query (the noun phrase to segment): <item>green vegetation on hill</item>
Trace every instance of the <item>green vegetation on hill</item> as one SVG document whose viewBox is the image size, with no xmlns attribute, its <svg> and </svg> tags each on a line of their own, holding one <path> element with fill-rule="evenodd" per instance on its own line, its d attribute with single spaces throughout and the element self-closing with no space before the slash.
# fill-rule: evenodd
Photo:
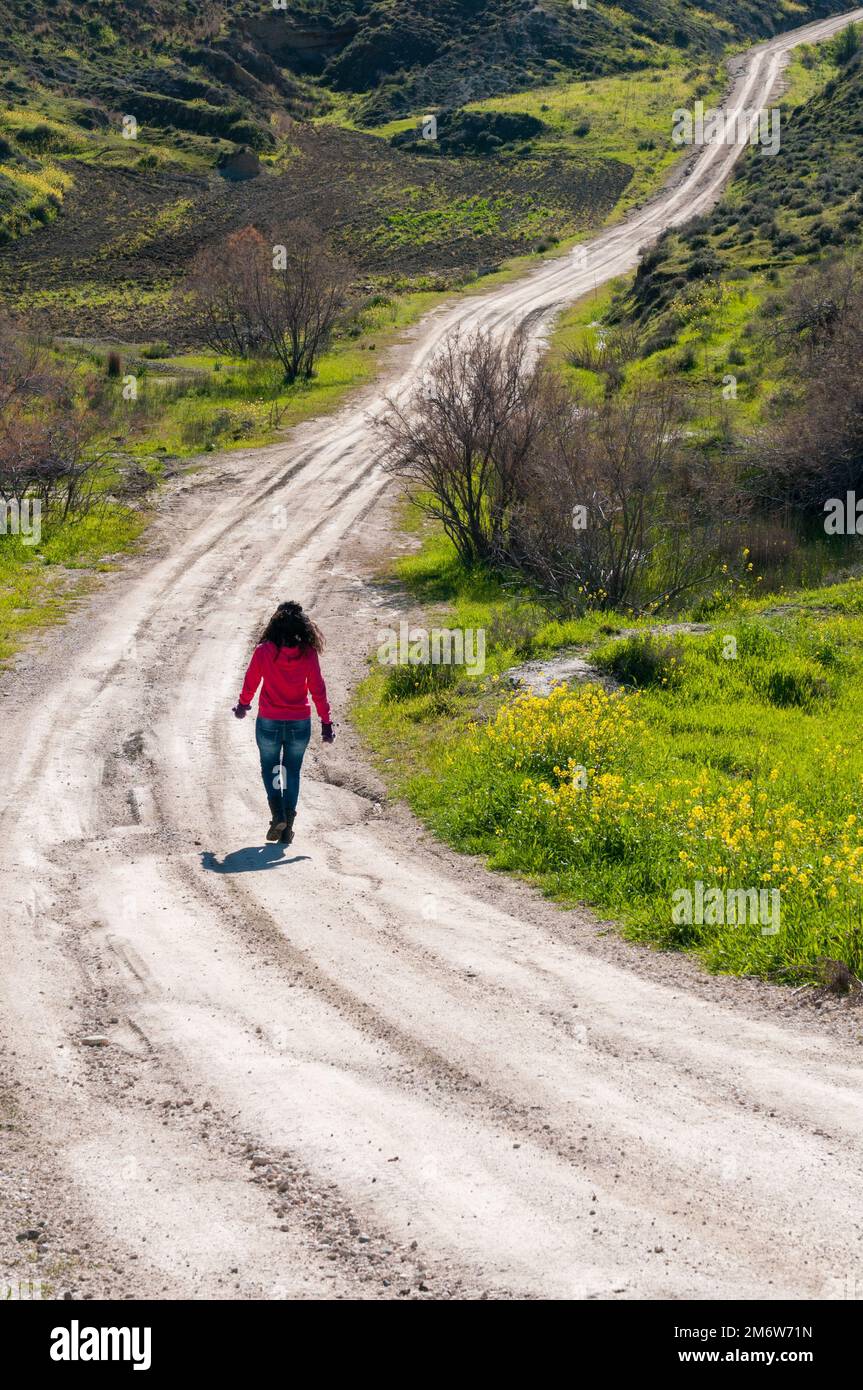
<svg viewBox="0 0 863 1390">
<path fill-rule="evenodd" d="M 662 62 L 663 52 L 671 48 L 696 58 L 716 57 L 727 43 L 764 36 L 841 7 L 826 0 L 804 3 L 785 0 L 773 9 L 753 0 L 705 0 L 697 7 L 680 0 L 620 0 L 613 5 L 591 3 L 579 10 L 566 0 L 376 0 L 287 0 L 287 33 L 280 55 L 299 73 L 315 73 L 321 87 L 353 95 L 359 120 L 368 123 L 388 120 L 423 107 L 456 106 L 548 83 L 563 74 L 581 78 L 633 71 Z M 305 50 L 298 45 L 299 33 L 319 35 L 319 45 Z"/>
<path fill-rule="evenodd" d="M 665 235 L 642 259 L 630 293 L 611 316 L 633 320 L 643 331 L 645 348 L 655 350 L 654 369 L 673 372 L 683 366 L 688 381 L 709 381 L 719 389 L 726 372 L 734 375 L 740 405 L 769 402 L 790 346 L 774 340 L 769 353 L 762 350 L 771 322 L 781 310 L 784 292 L 801 269 L 823 258 L 858 248 L 863 224 L 863 62 L 852 41 L 841 38 L 830 45 L 801 51 L 792 72 L 791 103 L 784 105 L 780 151 L 767 158 L 758 149 L 745 155 L 725 196 L 713 212 Z M 809 99 L 795 100 L 801 88 Z"/>
<path fill-rule="evenodd" d="M 682 394 L 688 448 L 708 450 L 714 479 L 731 473 L 753 502 L 739 514 L 739 551 L 701 593 L 680 603 L 663 626 L 649 613 L 620 613 L 526 582 L 523 575 L 464 567 L 450 542 L 432 526 L 423 530 L 421 551 L 388 574 L 426 608 L 425 625 L 485 631 L 486 670 L 391 668 L 374 661 L 356 700 L 356 717 L 391 787 L 448 843 L 532 880 L 563 903 L 584 902 L 614 916 L 633 939 L 696 952 L 711 969 L 848 990 L 863 973 L 863 776 L 855 735 L 863 710 L 863 595 L 859 536 L 826 535 L 822 517 L 799 510 L 808 498 L 836 494 L 840 473 L 863 494 L 860 363 L 861 62 L 853 36 L 797 57 L 784 103 L 782 149 L 773 159 L 751 152 L 715 212 L 665 236 L 631 281 L 616 283 L 562 317 L 550 357 L 556 376 L 596 413 L 658 389 Z M 506 671 L 530 661 L 553 677 L 558 657 L 582 673 L 550 695 L 514 697 Z M 713 907 L 687 919 L 680 900 L 701 890 Z"/>
<path fill-rule="evenodd" d="M 271 117 L 277 113 L 303 119 L 352 97 L 362 123 L 385 121 L 427 107 L 453 107 L 558 80 L 630 72 L 661 63 L 671 49 L 698 61 L 718 57 L 727 44 L 750 40 L 841 9 L 844 0 L 785 0 L 769 9 L 757 0 L 705 0 L 697 7 L 680 0 L 627 0 L 577 9 L 567 0 L 285 0 L 283 9 L 248 0 L 222 7 L 195 0 L 36 0 L 24 10 L 12 0 L 0 0 L 0 59 L 6 96 L 25 96 L 34 84 L 89 105 L 81 120 L 102 123 L 105 111 L 132 114 L 154 126 L 266 148 L 273 142 Z"/>
<path fill-rule="evenodd" d="M 735 272 L 781 267 L 820 254 L 822 249 L 856 242 L 863 218 L 863 70 L 858 56 L 846 67 L 839 70 L 813 98 L 786 113 L 778 156 L 764 157 L 759 150 L 745 159 L 724 200 L 711 215 L 668 237 L 641 265 L 632 300 L 640 313 L 662 309 L 675 289 L 733 268 Z"/>
<path fill-rule="evenodd" d="M 472 678 L 464 669 L 430 668 L 440 679 L 422 684 L 394 680 L 412 669 L 373 666 L 357 698 L 355 716 L 391 787 L 453 847 L 486 856 L 492 867 L 525 875 L 560 902 L 583 902 L 615 916 L 632 939 L 696 952 L 711 969 L 796 982 L 825 980 L 826 961 L 863 974 L 863 763 L 856 734 L 863 711 L 863 587 L 860 580 L 792 597 L 775 613 L 766 601 L 741 600 L 704 633 L 614 638 L 629 624 L 609 613 L 567 624 L 550 621 L 529 604 L 462 578 L 449 604 L 426 621 L 486 628 L 486 671 Z M 553 695 L 512 697 L 500 673 L 527 658 L 541 659 L 563 639 L 576 644 L 581 658 L 625 675 L 629 690 L 608 692 L 594 682 L 558 688 Z M 675 920 L 676 892 L 696 893 L 698 884 L 766 905 L 769 916 Z M 401 578 L 410 584 L 412 562 L 406 562 Z"/>
<path fill-rule="evenodd" d="M 768 15 L 760 4 L 709 0 L 696 9 L 678 0 L 633 0 L 579 10 L 562 0 L 289 0 L 283 10 L 251 0 L 220 7 L 177 0 L 36 0 L 26 14 L 8 0 L 0 2 L 0 299 L 33 314 L 41 328 L 100 337 L 166 336 L 162 320 L 172 321 L 175 348 L 189 347 L 171 295 L 200 245 L 251 224 L 268 234 L 299 214 L 311 218 L 355 267 L 357 279 L 385 291 L 457 285 L 510 259 L 582 234 L 651 191 L 679 152 L 668 143 L 668 105 L 717 95 L 721 58 L 730 44 L 840 8 L 841 0 L 786 4 Z M 233 151 L 256 150 L 261 170 L 235 183 L 216 176 Z M 432 146 L 415 138 L 415 120 L 429 108 L 440 117 L 440 140 Z M 65 305 L 74 305 L 76 323 L 66 321 Z"/>
</svg>

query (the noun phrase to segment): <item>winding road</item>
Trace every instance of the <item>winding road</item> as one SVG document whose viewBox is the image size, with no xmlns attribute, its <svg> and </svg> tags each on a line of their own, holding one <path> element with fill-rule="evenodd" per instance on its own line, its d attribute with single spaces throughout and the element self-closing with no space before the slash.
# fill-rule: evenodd
<svg viewBox="0 0 863 1390">
<path fill-rule="evenodd" d="M 330 637 L 324 665 L 338 717 L 380 625 L 390 625 L 395 600 L 367 577 L 392 546 L 386 482 L 376 464 L 370 424 L 388 396 L 405 396 L 453 325 L 505 334 L 524 324 L 539 344 L 561 306 L 636 265 L 640 247 L 714 202 L 740 149 L 707 146 L 664 192 L 586 245 L 586 256 L 545 261 L 523 279 L 443 307 L 412 332 L 373 389 L 270 449 L 224 454 L 168 493 L 144 553 L 116 574 L 3 678 L 1 1026 L 7 1142 L 1 1166 L 10 1225 L 0 1259 L 22 1259 L 15 1225 L 43 1214 L 41 1269 L 70 1291 L 180 1298 L 812 1298 L 863 1288 L 860 1027 L 828 1028 L 779 989 L 704 977 L 691 962 L 628 947 L 586 914 L 563 911 L 431 842 L 400 807 L 387 804 L 342 718 L 339 743 L 310 753 L 293 847 L 261 847 L 265 818 L 251 724 L 230 717 L 255 626 L 279 597 L 296 596 L 315 612 Z M 792 45 L 829 36 L 863 10 L 788 33 L 745 54 L 729 106 L 766 105 Z"/>
</svg>

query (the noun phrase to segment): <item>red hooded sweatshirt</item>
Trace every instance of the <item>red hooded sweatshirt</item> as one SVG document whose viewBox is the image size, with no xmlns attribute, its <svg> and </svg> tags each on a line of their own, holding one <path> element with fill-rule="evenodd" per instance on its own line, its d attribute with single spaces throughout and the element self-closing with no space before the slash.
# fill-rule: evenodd
<svg viewBox="0 0 863 1390">
<path fill-rule="evenodd" d="M 331 717 L 326 688 L 321 671 L 317 652 L 313 648 L 279 647 L 268 641 L 256 647 L 247 670 L 239 700 L 244 706 L 250 706 L 259 685 L 263 681 L 258 710 L 260 717 L 277 720 L 301 720 L 311 717 L 308 696 L 310 692 L 322 724 L 331 723 Z"/>
</svg>

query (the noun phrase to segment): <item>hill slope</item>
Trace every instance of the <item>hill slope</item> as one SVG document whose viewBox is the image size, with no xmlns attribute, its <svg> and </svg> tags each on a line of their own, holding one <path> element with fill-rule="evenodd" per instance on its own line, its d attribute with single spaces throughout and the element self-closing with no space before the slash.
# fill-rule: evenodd
<svg viewBox="0 0 863 1390">
<path fill-rule="evenodd" d="M 472 143 L 454 141 L 436 160 L 345 127 L 358 121 L 373 126 L 387 117 L 552 82 L 556 94 L 575 78 L 617 71 L 624 113 L 636 82 L 657 83 L 673 68 L 693 94 L 710 86 L 712 59 L 729 40 L 766 33 L 845 6 L 843 0 L 814 0 L 776 8 L 752 1 L 708 0 L 697 10 L 679 0 L 626 0 L 619 6 L 578 10 L 560 0 L 287 0 L 283 11 L 249 0 L 221 7 L 194 0 L 36 0 L 25 15 L 9 0 L 0 2 L 0 293 L 56 329 L 85 333 L 154 334 L 168 307 L 165 295 L 202 242 L 252 222 L 266 231 L 301 213 L 314 219 L 364 277 L 443 277 L 447 283 L 600 223 L 630 183 L 639 149 L 658 146 L 633 128 L 631 146 L 623 151 L 561 137 L 560 114 L 554 109 L 538 140 L 499 147 L 494 113 L 469 118 L 488 125 Z M 240 147 L 256 150 L 263 176 L 234 184 L 217 177 L 217 167 Z M 651 85 L 653 107 L 663 112 L 671 93 Z M 577 136 L 591 123 L 565 116 Z"/>
<path fill-rule="evenodd" d="M 780 155 L 765 159 L 758 150 L 743 157 L 726 195 L 710 216 L 669 234 L 641 263 L 633 287 L 632 304 L 638 319 L 653 318 L 667 310 L 678 293 L 701 282 L 767 271 L 775 272 L 820 256 L 822 252 L 856 246 L 863 221 L 863 54 L 858 53 L 812 98 L 783 115 Z"/>
<path fill-rule="evenodd" d="M 715 56 L 729 40 L 751 40 L 844 8 L 844 0 L 783 0 L 776 6 L 757 0 L 705 0 L 697 9 L 682 0 L 621 0 L 617 5 L 574 9 L 568 0 L 309 0 L 285 0 L 285 9 L 274 10 L 255 0 L 221 6 L 195 0 L 37 0 L 22 14 L 20 5 L 2 0 L 0 56 L 7 74 L 4 83 L 7 95 L 34 81 L 63 93 L 103 101 L 180 128 L 223 134 L 244 119 L 266 131 L 265 112 L 276 109 L 298 116 L 325 109 L 331 94 L 367 94 L 361 108 L 365 119 L 386 119 L 430 103 L 450 106 L 546 81 L 561 73 L 585 75 L 631 70 L 655 61 L 662 46 Z M 243 137 L 266 142 L 246 129 Z"/>
</svg>

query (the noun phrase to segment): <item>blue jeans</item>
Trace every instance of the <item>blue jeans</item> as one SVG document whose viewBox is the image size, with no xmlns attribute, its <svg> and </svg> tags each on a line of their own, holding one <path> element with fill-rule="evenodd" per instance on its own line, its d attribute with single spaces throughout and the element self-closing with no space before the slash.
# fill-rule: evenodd
<svg viewBox="0 0 863 1390">
<path fill-rule="evenodd" d="M 297 720 L 274 720 L 257 716 L 255 732 L 261 763 L 261 772 L 271 811 L 275 813 L 281 810 L 291 813 L 296 811 L 299 792 L 301 765 L 311 734 L 311 719 Z"/>
</svg>

